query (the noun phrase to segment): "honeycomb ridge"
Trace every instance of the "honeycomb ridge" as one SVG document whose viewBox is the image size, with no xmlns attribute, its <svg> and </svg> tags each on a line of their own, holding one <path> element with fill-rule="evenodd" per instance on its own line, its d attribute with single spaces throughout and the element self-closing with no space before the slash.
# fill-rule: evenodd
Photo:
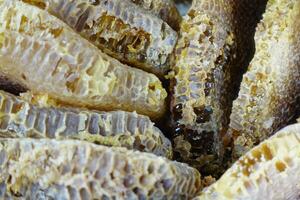
<svg viewBox="0 0 300 200">
<path fill-rule="evenodd" d="M 163 135 L 159 129 L 155 127 L 148 117 L 139 115 L 134 112 L 130 113 L 121 111 L 103 112 L 96 112 L 85 110 L 66 108 L 40 107 L 29 103 L 17 97 L 0 90 L 0 137 L 17 137 L 22 138 L 26 137 L 39 138 L 46 138 L 63 139 L 74 138 L 109 146 L 119 146 L 146 152 L 150 152 L 160 156 L 165 156 L 170 158 L 172 154 L 171 142 Z"/>
</svg>

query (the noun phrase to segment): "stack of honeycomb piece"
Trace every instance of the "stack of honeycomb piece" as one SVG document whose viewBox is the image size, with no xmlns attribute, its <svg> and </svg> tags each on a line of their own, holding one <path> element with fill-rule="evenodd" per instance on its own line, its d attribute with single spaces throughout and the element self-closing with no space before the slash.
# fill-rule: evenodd
<svg viewBox="0 0 300 200">
<path fill-rule="evenodd" d="M 177 33 L 168 24 L 177 29 L 181 18 L 173 2 L 165 0 L 155 1 L 105 0 L 101 1 L 87 0 L 72 1 L 68 0 L 0 0 L 0 65 L 1 89 L 12 91 L 15 95 L 0 90 L 0 158 L 1 162 L 0 193 L 1 198 L 62 199 L 192 199 L 200 190 L 202 186 L 199 171 L 186 165 L 168 160 L 173 157 L 171 143 L 149 118 L 159 120 L 165 112 L 166 91 L 162 86 L 161 78 L 168 73 L 172 52 L 177 41 Z M 20 91 L 28 91 L 20 95 Z"/>
<path fill-rule="evenodd" d="M 212 200 L 299 199 L 299 149 L 300 120 L 294 126 L 300 110 L 300 0 L 47 0 L 0 0 L 0 199 L 114 200 L 118 199 L 133 200 L 174 200 L 205 199 Z"/>
</svg>

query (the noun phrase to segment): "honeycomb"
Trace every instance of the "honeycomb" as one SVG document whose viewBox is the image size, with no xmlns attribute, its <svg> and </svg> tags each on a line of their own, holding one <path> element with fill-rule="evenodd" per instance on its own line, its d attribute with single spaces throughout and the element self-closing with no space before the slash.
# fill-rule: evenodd
<svg viewBox="0 0 300 200">
<path fill-rule="evenodd" d="M 215 0 L 213 1 L 194 1 L 188 13 L 184 18 L 181 26 L 179 40 L 175 50 L 175 62 L 170 75 L 172 80 L 171 89 L 173 94 L 171 102 L 171 110 L 172 114 L 171 119 L 175 140 L 175 149 L 180 155 L 183 161 L 187 162 L 200 169 L 206 174 L 216 173 L 222 165 L 227 163 L 222 161 L 226 150 L 222 140 L 228 127 L 232 101 L 238 90 L 238 83 L 242 73 L 242 67 L 248 58 L 248 47 L 251 43 L 250 36 L 254 34 L 255 30 L 255 26 L 258 21 L 258 17 L 252 17 L 259 14 L 260 8 L 263 1 L 251 1 L 247 0 L 239 1 L 229 1 Z M 240 28 L 241 24 L 245 27 Z"/>
<path fill-rule="evenodd" d="M 147 10 L 150 10 L 154 15 L 158 16 L 165 21 L 175 30 L 179 30 L 181 20 L 181 16 L 177 9 L 175 4 L 173 0 L 130 0 L 133 2 L 138 5 Z"/>
<path fill-rule="evenodd" d="M 293 199 L 299 199 L 299 186 L 300 172 L 299 168 L 300 162 L 300 124 L 294 124 L 296 125 L 291 125 L 281 130 L 273 136 L 252 149 L 242 157 L 223 175 L 219 181 L 204 190 L 200 196 L 193 200 L 236 200 L 240 199 L 247 200 L 253 200 L 270 199 L 274 200 Z"/>
<path fill-rule="evenodd" d="M 142 151 L 154 153 L 154 154 L 171 158 L 172 154 L 172 149 L 170 141 L 163 135 L 159 129 L 155 127 L 148 117 L 142 116 L 135 113 L 130 113 L 122 111 L 102 112 L 91 112 L 93 111 L 65 108 L 41 107 L 29 103 L 17 97 L 0 90 L 0 137 L 14 137 L 25 138 L 23 137 L 42 138 L 67 139 L 69 138 L 85 140 L 99 144 L 111 146 L 119 146 Z"/>
<path fill-rule="evenodd" d="M 300 2 L 297 0 L 286 0 L 282 1 L 276 0 L 268 2 L 267 9 L 262 20 L 258 26 L 255 36 L 256 48 L 256 52 L 254 57 L 249 66 L 247 73 L 244 75 L 238 98 L 234 101 L 231 115 L 230 128 L 228 135 L 233 138 L 234 142 L 233 157 L 237 158 L 281 128 L 282 128 L 295 116 L 300 96 L 300 39 L 300 24 L 299 20 L 300 16 Z"/>
<path fill-rule="evenodd" d="M 71 27 L 102 50 L 109 55 L 129 64 L 156 74 L 162 77 L 169 69 L 170 56 L 175 46 L 177 39 L 177 33 L 164 21 L 136 5 L 129 0 L 104 0 L 100 1 L 80 0 L 75 1 L 63 0 L 22 0 L 25 2 L 36 5 L 61 19 Z"/>
<path fill-rule="evenodd" d="M 164 113 L 165 107 L 165 99 L 167 94 L 159 79 L 154 75 L 125 65 L 103 53 L 87 41 L 83 39 L 62 22 L 45 11 L 18 1 L 11 1 L 5 0 L 0 2 L 0 56 L 1 62 L 0 67 L 1 73 L 10 79 L 15 81 L 26 88 L 37 94 L 42 93 L 46 93 L 55 100 L 64 104 L 68 104 L 80 107 L 84 107 L 101 110 L 116 110 L 121 109 L 127 111 L 136 111 L 140 114 L 144 114 L 154 118 L 158 118 Z"/>
<path fill-rule="evenodd" d="M 0 139 L 0 167 L 1 171 L 0 182 L 0 194 L 2 199 L 65 199 L 76 200 L 103 199 L 107 200 L 112 199 L 191 199 L 201 188 L 201 184 L 200 175 L 197 170 L 176 162 L 170 161 L 162 157 L 158 157 L 153 154 L 130 151 L 123 148 L 99 146 L 86 142 L 75 140 L 70 140 L 60 141 L 48 139 L 32 140 L 34 139 Z"/>
<path fill-rule="evenodd" d="M 160 200 L 269 200 L 299 199 L 300 157 L 300 0 L 48 0 L 0 0 L 0 199 L 73 200 Z"/>
</svg>

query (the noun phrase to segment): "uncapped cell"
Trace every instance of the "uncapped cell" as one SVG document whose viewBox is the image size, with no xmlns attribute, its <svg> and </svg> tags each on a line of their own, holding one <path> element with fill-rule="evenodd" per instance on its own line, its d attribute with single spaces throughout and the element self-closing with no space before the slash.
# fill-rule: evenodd
<svg viewBox="0 0 300 200">
<path fill-rule="evenodd" d="M 39 138 L 68 139 L 68 138 L 84 140 L 95 143 L 110 146 L 116 146 L 125 147 L 129 149 L 134 149 L 146 152 L 150 152 L 161 156 L 172 157 L 172 150 L 171 143 L 162 133 L 158 128 L 156 128 L 149 118 L 138 114 L 121 111 L 101 112 L 67 108 L 43 107 L 32 104 L 20 98 L 2 91 L 0 91 L 0 137 Z"/>
<path fill-rule="evenodd" d="M 181 18 L 181 16 L 177 9 L 175 4 L 173 0 L 131 0 L 131 1 L 145 9 L 150 11 L 157 16 L 158 16 L 169 24 L 174 30 L 178 30 L 180 26 Z"/>
<path fill-rule="evenodd" d="M 293 199 L 298 199 L 299 195 L 300 163 L 300 124 L 296 124 L 287 127 L 281 130 L 273 136 L 252 149 L 243 156 L 215 183 L 203 191 L 198 198 L 193 199 L 195 200 L 253 200 L 270 199 L 274 200 Z"/>
<path fill-rule="evenodd" d="M 252 40 L 259 17 L 258 17 L 262 11 L 261 7 L 264 1 L 243 0 L 237 1 L 209 0 L 197 1 L 195 0 L 187 14 L 182 20 L 179 38 L 175 51 L 175 59 L 171 75 L 171 122 L 173 127 L 175 150 L 180 154 L 182 159 L 203 171 L 202 172 L 208 175 L 215 174 L 222 174 L 223 166 L 227 164 L 224 156 L 227 149 L 227 141 L 223 140 L 223 137 L 227 131 L 232 102 L 235 96 L 238 92 L 238 85 L 242 77 L 243 67 L 247 62 L 251 52 Z"/>
<path fill-rule="evenodd" d="M 109 200 L 118 199 L 190 199 L 194 197 L 201 188 L 200 173 L 187 165 L 168 160 L 162 157 L 158 157 L 152 154 L 135 151 L 130 151 L 123 148 L 111 147 L 107 147 L 76 140 L 67 140 L 61 141 L 46 139 L 37 140 L 31 139 L 0 139 L 0 164 L 1 174 L 0 178 L 1 198 L 5 198 L 14 199 L 18 198 L 31 199 L 53 199 L 78 200 L 101 199 Z"/>
<path fill-rule="evenodd" d="M 64 104 L 101 110 L 117 110 L 136 111 L 141 114 L 147 115 L 153 118 L 157 118 L 164 114 L 166 93 L 159 79 L 154 75 L 125 65 L 105 54 L 77 34 L 63 22 L 45 11 L 19 1 L 4 0 L 0 2 L 0 73 L 28 89 L 34 93 L 47 93 L 52 98 Z"/>
<path fill-rule="evenodd" d="M 266 11 L 261 22 L 259 24 L 255 36 L 255 41 L 256 51 L 254 56 L 242 81 L 238 97 L 233 103 L 232 113 L 230 119 L 230 128 L 228 132 L 228 136 L 234 139 L 233 157 L 236 159 L 253 147 L 276 132 L 277 130 L 286 126 L 296 113 L 300 96 L 300 20 L 300 2 L 297 0 L 286 0 L 282 1 L 276 0 L 268 2 Z"/>
<path fill-rule="evenodd" d="M 158 17 L 152 14 L 148 11 L 140 7 L 129 0 L 103 0 L 95 2 L 88 0 L 79 0 L 75 1 L 65 0 L 22 0 L 25 2 L 35 5 L 45 10 L 59 18 L 99 48 L 109 55 L 129 64 L 161 76 L 165 75 L 169 69 L 170 56 L 175 46 L 177 39 L 177 34 L 168 24 Z"/>
<path fill-rule="evenodd" d="M 3 90 L 9 92 L 13 94 L 17 94 L 16 95 L 22 92 L 25 92 L 26 90 L 27 89 L 23 87 L 18 84 L 12 80 L 11 80 L 6 77 L 2 75 L 1 76 L 1 71 L 0 74 L 0 90 Z"/>
</svg>

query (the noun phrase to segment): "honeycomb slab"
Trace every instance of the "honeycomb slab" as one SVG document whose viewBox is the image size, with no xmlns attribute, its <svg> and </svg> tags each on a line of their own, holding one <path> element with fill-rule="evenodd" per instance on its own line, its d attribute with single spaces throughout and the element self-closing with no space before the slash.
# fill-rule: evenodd
<svg viewBox="0 0 300 200">
<path fill-rule="evenodd" d="M 52 98 L 61 103 L 75 106 L 101 110 L 115 110 L 136 111 L 140 114 L 148 115 L 153 118 L 157 118 L 164 113 L 166 93 L 159 79 L 154 75 L 125 65 L 105 54 L 75 32 L 64 23 L 55 17 L 45 11 L 38 8 L 19 1 L 4 0 L 0 2 L 0 73 L 28 89 L 33 93 L 40 94 L 47 94 Z"/>
</svg>

